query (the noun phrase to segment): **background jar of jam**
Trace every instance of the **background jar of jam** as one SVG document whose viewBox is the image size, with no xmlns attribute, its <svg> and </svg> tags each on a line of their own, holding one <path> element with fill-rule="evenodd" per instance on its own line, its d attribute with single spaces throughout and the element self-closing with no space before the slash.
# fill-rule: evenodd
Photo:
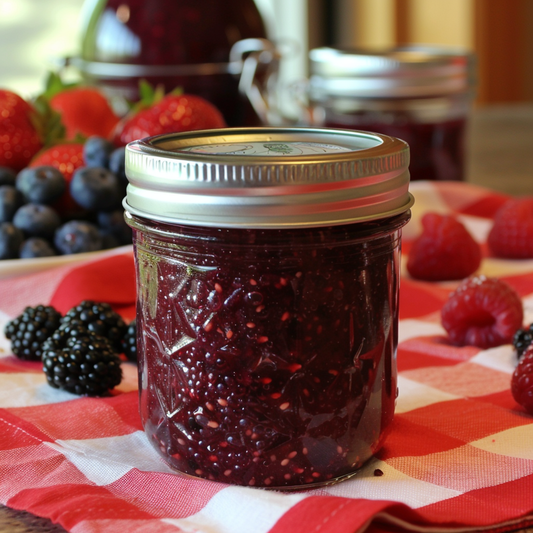
<svg viewBox="0 0 533 533">
<path fill-rule="evenodd" d="M 168 92 L 176 88 L 204 97 L 219 108 L 230 126 L 260 124 L 259 119 L 247 99 L 241 95 L 238 88 L 241 70 L 240 56 L 245 52 L 272 51 L 274 47 L 268 40 L 264 22 L 254 0 L 113 0 L 86 0 L 82 13 L 82 38 L 80 55 L 69 59 L 67 63 L 78 69 L 85 80 L 103 87 L 120 104 L 121 98 L 136 102 L 139 98 L 139 81 L 146 80 L 153 85 L 162 85 Z M 238 42 L 235 60 L 229 54 Z"/>
<path fill-rule="evenodd" d="M 135 142 L 127 146 L 126 167 L 129 183 L 125 205 L 126 219 L 133 230 L 138 289 L 137 319 L 141 418 L 148 438 L 170 465 L 183 474 L 242 486 L 293 488 L 330 483 L 351 475 L 381 447 L 391 425 L 397 392 L 396 361 L 401 230 L 410 217 L 408 147 L 403 141 L 378 134 L 304 128 L 255 128 L 218 130 L 168 135 Z"/>
<path fill-rule="evenodd" d="M 318 48 L 310 51 L 310 77 L 308 87 L 309 109 L 308 122 L 317 126 L 338 127 L 379 132 L 403 139 L 409 144 L 411 153 L 411 180 L 463 180 L 465 175 L 465 135 L 474 87 L 474 56 L 466 51 L 450 48 L 412 46 L 382 50 L 358 50 L 327 48 Z"/>
</svg>

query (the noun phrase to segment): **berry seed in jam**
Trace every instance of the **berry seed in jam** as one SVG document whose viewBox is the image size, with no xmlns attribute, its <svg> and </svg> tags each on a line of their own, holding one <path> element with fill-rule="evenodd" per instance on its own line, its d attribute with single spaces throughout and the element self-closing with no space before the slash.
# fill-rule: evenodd
<svg viewBox="0 0 533 533">
<path fill-rule="evenodd" d="M 171 465 L 183 473 L 238 485 L 269 487 L 292 487 L 326 483 L 354 472 L 380 447 L 393 416 L 396 390 L 395 359 L 397 311 L 399 229 L 406 221 L 406 214 L 392 220 L 311 230 L 226 230 L 150 224 L 134 217 L 133 223 L 141 291 L 139 295 L 140 322 L 141 415 L 149 438 Z"/>
</svg>

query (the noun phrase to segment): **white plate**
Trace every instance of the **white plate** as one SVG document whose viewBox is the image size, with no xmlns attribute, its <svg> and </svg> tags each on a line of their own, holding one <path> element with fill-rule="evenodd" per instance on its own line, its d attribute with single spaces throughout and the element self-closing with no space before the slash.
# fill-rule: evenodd
<svg viewBox="0 0 533 533">
<path fill-rule="evenodd" d="M 83 262 L 89 260 L 102 258 L 133 251 L 132 245 L 127 245 L 107 250 L 85 253 L 47 257 L 43 258 L 27 259 L 0 260 L 0 279 L 10 278 L 39 272 L 53 268 L 70 264 Z"/>
</svg>

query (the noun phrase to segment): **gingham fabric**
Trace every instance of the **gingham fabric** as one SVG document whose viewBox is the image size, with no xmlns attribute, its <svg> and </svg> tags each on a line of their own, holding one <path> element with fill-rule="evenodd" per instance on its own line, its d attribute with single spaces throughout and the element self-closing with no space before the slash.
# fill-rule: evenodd
<svg viewBox="0 0 533 533">
<path fill-rule="evenodd" d="M 173 474 L 147 442 L 138 417 L 135 365 L 124 363 L 125 379 L 111 398 L 81 398 L 48 387 L 38 363 L 23 363 L 10 354 L 9 342 L 2 338 L 0 365 L 0 503 L 47 517 L 76 533 L 102 532 L 295 533 L 354 533 L 360 531 L 508 531 L 533 525 L 533 418 L 512 400 L 509 385 L 516 358 L 510 345 L 483 351 L 471 346 L 451 347 L 438 319 L 441 306 L 457 283 L 426 283 L 410 280 L 404 269 L 401 287 L 401 318 L 398 357 L 400 393 L 392 432 L 382 450 L 355 477 L 329 487 L 288 493 L 230 486 Z M 132 255 L 127 254 L 0 281 L 0 316 L 3 324 L 27 305 L 52 304 L 63 312 L 86 297 L 110 302 L 128 319 L 133 317 L 135 291 Z M 416 199 L 412 220 L 404 230 L 404 265 L 411 241 L 420 229 L 420 216 L 426 211 L 455 212 L 483 245 L 495 210 L 507 197 L 468 184 L 417 182 L 410 187 Z M 489 258 L 486 253 L 480 272 L 505 279 L 523 297 L 526 323 L 533 321 L 533 261 L 506 261 Z"/>
</svg>

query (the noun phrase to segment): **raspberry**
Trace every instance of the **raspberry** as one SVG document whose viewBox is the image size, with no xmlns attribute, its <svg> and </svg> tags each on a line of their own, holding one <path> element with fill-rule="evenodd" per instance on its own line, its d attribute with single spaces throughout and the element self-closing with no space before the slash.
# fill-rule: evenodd
<svg viewBox="0 0 533 533">
<path fill-rule="evenodd" d="M 10 321 L 6 325 L 4 331 L 6 338 L 11 339 L 11 346 L 13 353 L 21 359 L 26 360 L 40 360 L 42 353 L 42 344 L 60 326 L 61 315 L 56 309 L 51 306 L 39 305 L 35 307 L 26 307 L 21 315 Z"/>
<path fill-rule="evenodd" d="M 507 284 L 501 280 L 482 276 L 474 276 L 463 281 L 451 295 L 444 305 L 441 311 L 441 321 L 450 338 L 451 342 L 456 345 L 472 345 L 485 349 L 512 342 L 513 336 L 518 329 L 522 327 L 523 315 L 523 309 L 521 300 L 517 293 Z"/>
<path fill-rule="evenodd" d="M 72 324 L 85 326 L 88 330 L 108 339 L 117 353 L 122 352 L 122 347 L 121 342 L 126 332 L 127 326 L 121 316 L 113 310 L 111 306 L 107 303 L 100 303 L 90 300 L 84 300 L 78 305 L 69 310 L 62 320 L 62 324 L 72 323 Z"/>
<path fill-rule="evenodd" d="M 462 279 L 474 273 L 479 267 L 481 260 L 481 250 L 479 245 L 473 238 L 463 224 L 452 216 L 430 212 L 425 214 L 422 219 L 423 230 L 421 234 L 413 243 L 407 262 L 407 270 L 413 278 L 429 281 L 457 280 Z"/>
<path fill-rule="evenodd" d="M 489 233 L 487 243 L 493 255 L 497 257 L 513 259 L 533 258 L 533 198 L 509 199 L 496 213 L 494 217 L 493 226 Z"/>
<path fill-rule="evenodd" d="M 62 325 L 43 344 L 43 369 L 49 385 L 78 395 L 103 396 L 122 381 L 122 373 L 119 356 L 114 352 L 108 340 L 81 326 L 67 323 Z"/>
<path fill-rule="evenodd" d="M 520 358 L 533 342 L 533 324 L 530 324 L 527 328 L 523 328 L 516 331 L 513 337 L 512 343 L 518 357 Z"/>
<path fill-rule="evenodd" d="M 530 346 L 524 353 L 517 366 L 512 376 L 511 383 L 511 390 L 513 397 L 517 403 L 524 407 L 529 414 L 533 415 L 533 346 Z"/>
</svg>

